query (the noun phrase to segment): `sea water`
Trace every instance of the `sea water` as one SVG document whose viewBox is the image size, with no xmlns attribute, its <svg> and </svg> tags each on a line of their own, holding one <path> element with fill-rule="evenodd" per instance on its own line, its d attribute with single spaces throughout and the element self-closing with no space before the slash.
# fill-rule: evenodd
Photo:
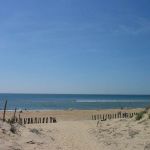
<svg viewBox="0 0 150 150">
<path fill-rule="evenodd" d="M 142 108 L 150 105 L 150 95 L 104 95 L 84 94 L 0 94 L 0 107 L 1 111 L 3 109 L 6 98 L 8 102 L 7 109 L 12 110 L 16 109 L 15 108 L 19 109 L 38 110 L 43 110 L 54 109 L 52 110 L 61 109 L 65 110 L 68 109 L 105 109 L 126 108 Z"/>
</svg>

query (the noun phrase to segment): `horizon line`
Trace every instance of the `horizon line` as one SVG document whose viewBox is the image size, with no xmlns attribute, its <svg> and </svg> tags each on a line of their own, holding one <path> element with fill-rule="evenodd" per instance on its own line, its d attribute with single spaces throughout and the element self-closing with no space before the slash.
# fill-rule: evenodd
<svg viewBox="0 0 150 150">
<path fill-rule="evenodd" d="M 19 93 L 15 92 L 3 92 L 1 93 L 0 91 L 0 94 L 31 94 L 35 95 L 33 94 L 42 95 L 132 95 L 130 96 L 135 95 L 137 95 L 150 96 L 150 94 L 133 94 L 135 93 L 131 94 L 126 94 L 128 93 L 122 94 L 118 94 L 114 93 L 114 94 L 109 93 L 105 94 L 99 93 L 38 93 L 34 92 L 36 93 L 32 92 L 34 93 L 30 92 L 32 93 L 28 92 L 17 92 Z"/>
</svg>

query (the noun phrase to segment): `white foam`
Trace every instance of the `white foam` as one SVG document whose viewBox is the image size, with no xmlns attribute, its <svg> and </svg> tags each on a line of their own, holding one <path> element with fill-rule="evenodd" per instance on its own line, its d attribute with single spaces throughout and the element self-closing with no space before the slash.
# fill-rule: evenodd
<svg viewBox="0 0 150 150">
<path fill-rule="evenodd" d="M 121 102 L 119 103 L 126 102 L 128 103 L 133 102 L 137 102 L 135 103 L 140 102 L 150 102 L 150 100 L 76 100 L 77 103 L 95 103 L 93 102 L 100 103 L 105 103 L 109 102 L 107 103 L 112 102 L 116 103 Z"/>
</svg>

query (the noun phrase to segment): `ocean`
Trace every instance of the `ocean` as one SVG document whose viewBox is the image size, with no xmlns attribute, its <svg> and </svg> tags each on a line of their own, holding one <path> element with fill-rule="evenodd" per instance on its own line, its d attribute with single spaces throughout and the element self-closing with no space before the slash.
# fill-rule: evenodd
<svg viewBox="0 0 150 150">
<path fill-rule="evenodd" d="M 7 99 L 8 103 L 7 108 L 9 110 L 14 110 L 15 108 L 25 110 L 23 109 L 32 110 L 46 110 L 50 109 L 54 110 L 63 109 L 61 110 L 72 109 L 106 109 L 127 108 L 142 108 L 147 106 L 150 105 L 150 95 L 104 95 L 84 94 L 0 94 L 0 110 L 2 110 L 3 109 L 5 100 Z"/>
</svg>

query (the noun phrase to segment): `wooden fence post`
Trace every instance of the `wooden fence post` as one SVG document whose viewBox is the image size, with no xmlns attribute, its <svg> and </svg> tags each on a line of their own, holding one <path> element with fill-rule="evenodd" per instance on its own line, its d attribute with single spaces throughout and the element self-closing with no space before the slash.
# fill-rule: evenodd
<svg viewBox="0 0 150 150">
<path fill-rule="evenodd" d="M 37 123 L 37 117 L 34 118 L 34 123 Z"/>
<path fill-rule="evenodd" d="M 30 118 L 28 118 L 28 124 L 30 124 Z"/>
<path fill-rule="evenodd" d="M 3 121 L 5 121 L 5 117 L 7 105 L 7 100 L 5 101 L 4 110 L 3 117 Z"/>
<path fill-rule="evenodd" d="M 53 117 L 53 123 L 56 123 L 57 122 L 55 117 L 54 119 Z"/>
<path fill-rule="evenodd" d="M 110 119 L 112 119 L 112 115 L 110 113 Z"/>
<path fill-rule="evenodd" d="M 33 124 L 33 118 L 31 118 L 31 124 Z"/>
<path fill-rule="evenodd" d="M 27 118 L 24 118 L 24 124 L 27 124 Z"/>
<path fill-rule="evenodd" d="M 50 117 L 50 123 L 52 123 L 52 117 Z"/>
<path fill-rule="evenodd" d="M 46 123 L 48 123 L 48 117 L 46 117 Z"/>
<path fill-rule="evenodd" d="M 16 117 L 16 112 L 17 108 L 15 108 L 14 115 L 13 117 L 14 123 L 17 122 Z"/>
<path fill-rule="evenodd" d="M 42 123 L 45 123 L 45 117 L 43 117 L 43 119 Z"/>
</svg>

